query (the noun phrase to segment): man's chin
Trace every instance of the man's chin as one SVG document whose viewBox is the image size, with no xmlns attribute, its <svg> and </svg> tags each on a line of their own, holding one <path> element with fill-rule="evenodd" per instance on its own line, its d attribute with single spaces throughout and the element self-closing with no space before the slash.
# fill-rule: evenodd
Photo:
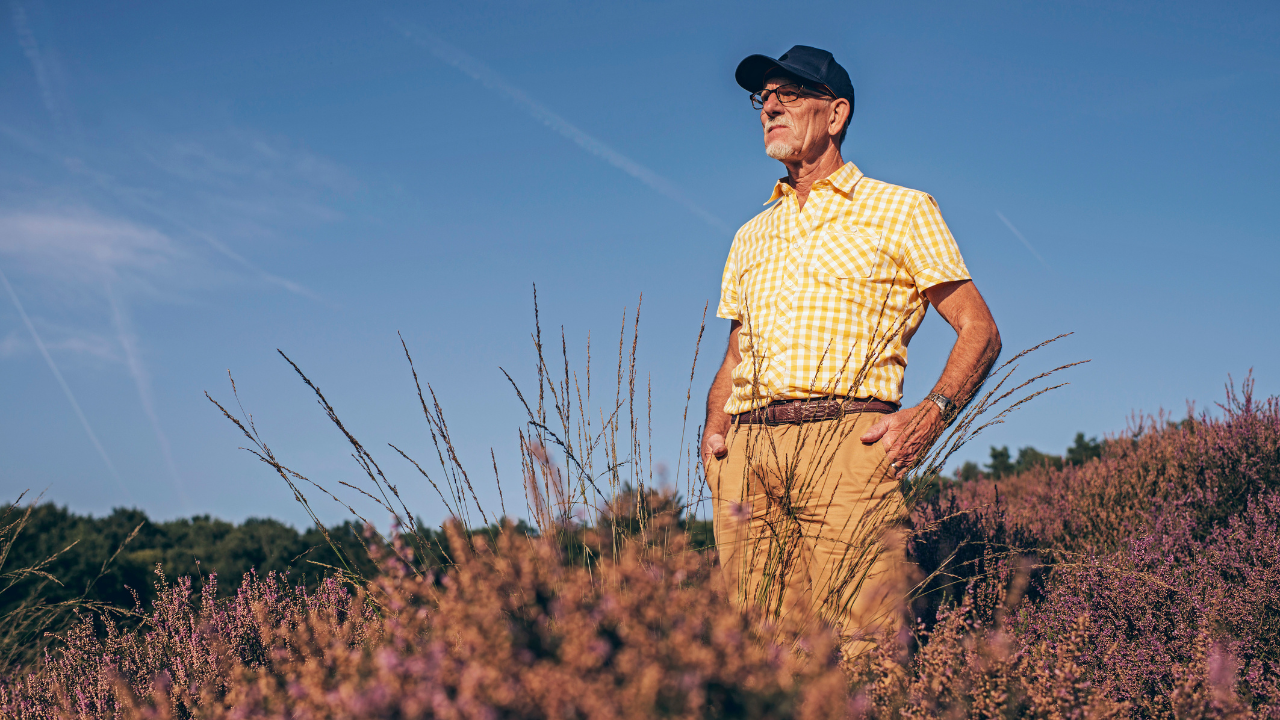
<svg viewBox="0 0 1280 720">
<path fill-rule="evenodd" d="M 770 157 L 777 160 L 785 160 L 794 157 L 797 153 L 797 148 L 788 143 L 779 141 L 766 145 L 766 154 Z"/>
</svg>

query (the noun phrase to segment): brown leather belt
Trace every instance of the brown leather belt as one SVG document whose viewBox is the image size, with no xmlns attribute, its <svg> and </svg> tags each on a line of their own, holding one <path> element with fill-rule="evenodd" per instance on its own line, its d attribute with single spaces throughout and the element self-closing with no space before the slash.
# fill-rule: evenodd
<svg viewBox="0 0 1280 720">
<path fill-rule="evenodd" d="M 892 413 L 898 411 L 900 405 L 871 398 L 826 398 L 822 399 L 802 399 L 773 403 L 767 406 L 733 416 L 733 422 L 745 424 L 797 424 L 806 422 L 836 419 L 847 415 L 865 413 Z"/>
</svg>

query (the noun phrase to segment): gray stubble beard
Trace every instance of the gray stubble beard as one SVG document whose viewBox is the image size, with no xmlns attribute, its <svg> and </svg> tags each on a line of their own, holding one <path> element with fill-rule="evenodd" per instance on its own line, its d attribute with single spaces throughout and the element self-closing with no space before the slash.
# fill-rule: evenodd
<svg viewBox="0 0 1280 720">
<path fill-rule="evenodd" d="M 797 149 L 792 145 L 784 141 L 778 141 L 766 145 L 766 154 L 771 158 L 778 160 L 784 160 L 792 157 L 797 153 Z"/>
</svg>

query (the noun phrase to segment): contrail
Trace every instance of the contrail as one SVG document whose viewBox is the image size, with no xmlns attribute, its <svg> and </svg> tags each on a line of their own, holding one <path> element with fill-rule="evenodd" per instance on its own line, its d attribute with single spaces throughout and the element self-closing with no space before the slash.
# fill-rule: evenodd
<svg viewBox="0 0 1280 720">
<path fill-rule="evenodd" d="M 112 462 L 95 434 L 74 395 L 47 349 L 4 273 L 0 270 L 0 281 L 5 287 L 10 298 L 53 374 L 57 380 L 94 447 L 126 496 L 129 494 Z"/>
<path fill-rule="evenodd" d="M 1048 264 L 1035 249 L 1032 245 L 1023 235 L 1001 212 L 997 210 L 996 214 L 1012 232 L 1040 262 L 1046 269 L 1053 271 Z"/>
<path fill-rule="evenodd" d="M 140 402 L 151 424 L 171 476 L 175 489 L 187 512 L 191 511 L 192 506 L 186 493 L 185 487 L 172 456 L 171 447 L 158 419 L 152 398 L 149 376 L 137 350 L 137 338 L 127 317 L 121 307 L 109 282 L 105 289 L 112 311 L 117 337 L 125 353 L 126 364 L 133 379 L 138 393 Z"/>
<path fill-rule="evenodd" d="M 678 203 L 715 229 L 727 233 L 734 231 L 729 225 L 693 202 L 670 181 L 636 162 L 580 129 L 506 81 L 496 72 L 463 51 L 425 30 L 417 28 L 411 30 L 400 28 L 400 32 L 409 40 L 426 49 L 438 58 L 494 91 L 504 94 L 536 119 L 590 153 L 628 174 L 662 195 Z"/>
<path fill-rule="evenodd" d="M 15 0 L 11 4 L 14 26 L 18 36 L 20 46 L 32 66 L 44 105 L 58 128 L 62 129 L 64 117 L 56 97 L 47 64 L 45 63 L 35 36 L 30 27 L 25 10 L 20 3 Z"/>
</svg>

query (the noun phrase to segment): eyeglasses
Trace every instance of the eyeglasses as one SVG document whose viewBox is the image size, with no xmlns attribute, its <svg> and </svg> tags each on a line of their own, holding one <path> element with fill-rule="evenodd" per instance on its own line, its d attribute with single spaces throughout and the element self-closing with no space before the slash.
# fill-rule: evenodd
<svg viewBox="0 0 1280 720">
<path fill-rule="evenodd" d="M 758 110 L 763 108 L 771 95 L 775 95 L 781 104 L 790 105 L 805 97 L 820 99 L 833 99 L 833 96 L 810 89 L 801 85 L 793 84 L 786 84 L 773 89 L 765 89 L 751 94 L 750 96 L 753 107 Z"/>
</svg>

